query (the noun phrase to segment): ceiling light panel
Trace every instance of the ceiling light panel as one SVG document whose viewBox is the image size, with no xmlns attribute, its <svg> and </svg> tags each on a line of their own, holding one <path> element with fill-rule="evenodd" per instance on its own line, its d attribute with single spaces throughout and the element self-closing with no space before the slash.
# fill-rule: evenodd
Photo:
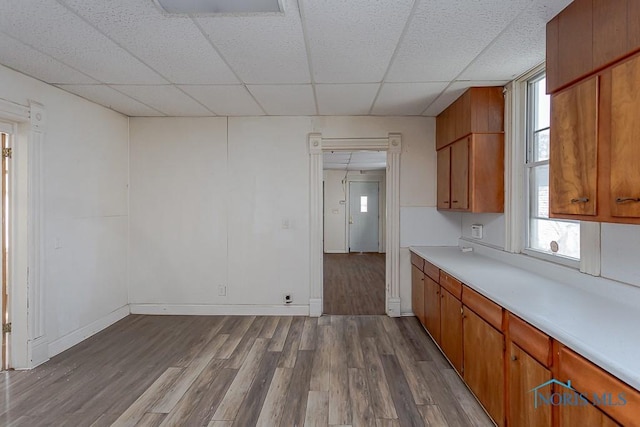
<svg viewBox="0 0 640 427">
<path fill-rule="evenodd" d="M 430 83 L 385 83 L 382 88 L 371 113 L 378 115 L 397 116 L 410 115 L 420 115 L 428 105 L 432 103 L 445 88 L 449 82 L 434 82 Z"/>
<path fill-rule="evenodd" d="M 469 1 L 465 0 L 433 0 L 420 2 L 403 41 L 399 47 L 396 57 L 389 71 L 387 82 L 411 82 L 450 81 L 456 78 L 461 71 L 497 37 L 521 11 L 530 4 L 530 0 L 510 0 L 506 8 L 504 0 Z"/>
<path fill-rule="evenodd" d="M 119 85 L 113 87 L 117 90 L 155 109 L 164 113 L 169 116 L 211 116 L 215 115 L 186 94 L 175 87 L 170 85 Z"/>
<path fill-rule="evenodd" d="M 297 116 L 316 115 L 316 109 L 314 99 L 312 85 L 248 85 L 247 87 L 264 109 L 268 115 L 278 115 Z"/>
<path fill-rule="evenodd" d="M 274 16 L 230 17 L 196 17 L 196 21 L 243 82 L 249 84 L 287 84 L 310 83 L 309 66 L 299 12 L 295 0 L 288 0 L 285 4 L 287 14 Z"/>
<path fill-rule="evenodd" d="M 66 4 L 97 28 L 155 70 L 170 82 L 176 84 L 226 84 L 239 83 L 231 70 L 189 16 L 167 16 L 160 11 L 148 0 L 142 1 L 120 0 L 66 0 Z"/>
<path fill-rule="evenodd" d="M 414 0 L 375 1 L 367 0 L 300 0 L 306 28 L 313 69 L 313 75 L 316 83 L 370 83 L 382 81 L 412 8 Z"/>
<path fill-rule="evenodd" d="M 284 13 L 280 0 L 154 0 L 162 9 L 168 13 L 175 14 L 245 14 L 268 13 Z"/>
<path fill-rule="evenodd" d="M 84 98 L 112 109 L 128 116 L 163 116 L 164 114 L 149 107 L 125 95 L 106 85 L 59 85 L 60 88 L 80 96 Z"/>
<path fill-rule="evenodd" d="M 333 85 L 325 84 L 316 85 L 316 94 L 318 101 L 319 115 L 367 115 L 378 90 L 380 85 L 376 84 L 337 84 Z"/>
<path fill-rule="evenodd" d="M 49 55 L 103 83 L 156 84 L 166 83 L 166 80 L 150 68 L 59 3 L 53 0 L 22 0 L 20 1 L 0 1 L 0 31 L 5 33 L 31 46 L 37 46 L 38 50 Z"/>
</svg>

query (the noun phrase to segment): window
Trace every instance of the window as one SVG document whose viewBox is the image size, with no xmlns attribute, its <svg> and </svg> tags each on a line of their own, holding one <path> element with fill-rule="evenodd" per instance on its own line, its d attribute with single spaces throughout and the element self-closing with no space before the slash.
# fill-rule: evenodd
<svg viewBox="0 0 640 427">
<path fill-rule="evenodd" d="M 360 201 L 360 212 L 363 213 L 367 213 L 367 196 L 361 196 Z"/>
<path fill-rule="evenodd" d="M 580 223 L 576 221 L 549 219 L 549 140 L 550 118 L 550 96 L 545 93 L 546 81 L 544 73 L 540 73 L 527 81 L 526 158 L 525 168 L 527 183 L 527 211 L 525 250 L 529 253 L 555 256 L 570 262 L 580 260 Z"/>
</svg>

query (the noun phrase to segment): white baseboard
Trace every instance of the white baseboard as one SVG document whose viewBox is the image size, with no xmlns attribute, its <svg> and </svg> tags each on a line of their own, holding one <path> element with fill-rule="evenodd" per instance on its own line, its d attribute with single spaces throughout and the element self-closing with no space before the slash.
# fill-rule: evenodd
<svg viewBox="0 0 640 427">
<path fill-rule="evenodd" d="M 400 317 L 401 315 L 401 303 L 400 298 L 389 298 L 388 300 L 387 315 L 390 317 Z"/>
<path fill-rule="evenodd" d="M 324 253 L 331 254 L 344 254 L 348 253 L 347 251 L 343 250 L 324 250 Z"/>
<path fill-rule="evenodd" d="M 309 312 L 309 316 L 312 317 L 319 317 L 322 315 L 323 307 L 323 300 L 320 298 L 312 298 L 311 300 L 310 298 Z"/>
<path fill-rule="evenodd" d="M 130 314 L 129 305 L 124 305 L 118 309 L 99 319 L 58 339 L 49 343 L 48 350 L 49 357 L 52 357 L 70 348 L 115 323 Z"/>
<path fill-rule="evenodd" d="M 402 314 L 401 312 L 401 317 L 415 317 L 415 314 L 412 312 L 403 312 Z"/>
<path fill-rule="evenodd" d="M 201 305 L 177 304 L 130 304 L 130 310 L 131 314 L 161 315 L 251 315 L 274 316 L 309 316 L 309 305 Z"/>
<path fill-rule="evenodd" d="M 32 340 L 30 340 L 28 344 L 29 362 L 29 369 L 34 368 L 44 363 L 49 360 L 49 344 L 48 340 L 46 336 L 42 336 Z"/>
</svg>

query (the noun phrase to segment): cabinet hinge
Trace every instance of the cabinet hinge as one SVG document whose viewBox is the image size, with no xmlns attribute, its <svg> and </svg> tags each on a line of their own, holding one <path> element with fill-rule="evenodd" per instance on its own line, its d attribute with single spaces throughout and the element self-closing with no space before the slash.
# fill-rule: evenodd
<svg viewBox="0 0 640 427">
<path fill-rule="evenodd" d="M 2 325 L 2 332 L 5 333 L 11 333 L 12 331 L 12 323 L 6 323 Z"/>
<path fill-rule="evenodd" d="M 3 148 L 2 151 L 2 157 L 5 158 L 12 158 L 12 148 Z"/>
</svg>

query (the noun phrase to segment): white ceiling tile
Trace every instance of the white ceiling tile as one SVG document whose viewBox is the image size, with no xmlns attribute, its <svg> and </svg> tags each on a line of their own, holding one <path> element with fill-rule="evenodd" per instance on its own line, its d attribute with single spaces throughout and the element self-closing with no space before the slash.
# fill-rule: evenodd
<svg viewBox="0 0 640 427">
<path fill-rule="evenodd" d="M 58 85 L 60 88 L 94 102 L 112 109 L 128 116 L 162 116 L 163 114 L 125 95 L 106 85 Z"/>
<path fill-rule="evenodd" d="M 517 17 L 507 29 L 460 75 L 460 79 L 471 80 L 486 80 L 491 79 L 512 80 L 528 70 L 542 63 L 545 59 L 545 49 L 546 23 L 572 0 L 547 0 L 543 2 L 535 3 L 528 9 Z M 505 58 L 510 58 L 506 62 Z"/>
<path fill-rule="evenodd" d="M 382 162 L 386 162 L 386 152 L 382 151 L 378 152 L 366 151 L 358 151 L 353 153 L 351 160 L 352 162 L 356 162 L 360 163 L 365 162 L 374 162 L 378 163 Z"/>
<path fill-rule="evenodd" d="M 326 170 L 347 170 L 347 165 L 345 164 L 324 163 L 323 163 L 323 169 Z"/>
<path fill-rule="evenodd" d="M 285 15 L 238 17 L 227 16 L 215 17 L 197 17 L 197 21 L 243 82 L 251 84 L 310 83 L 309 67 L 297 3 L 293 0 L 286 0 L 285 5 Z"/>
<path fill-rule="evenodd" d="M 245 87 L 241 85 L 181 85 L 180 88 L 195 99 L 200 102 L 217 115 L 228 116 L 256 116 L 265 114 Z"/>
<path fill-rule="evenodd" d="M 430 103 L 434 101 L 440 93 L 444 90 L 448 83 L 446 82 L 433 82 L 429 83 L 384 83 L 372 111 L 373 114 L 380 115 L 420 115 Z"/>
<path fill-rule="evenodd" d="M 508 2 L 501 0 L 470 1 L 466 0 L 431 0 L 420 3 L 388 74 L 387 81 L 398 82 L 451 81 L 473 60 L 532 0 L 512 0 Z"/>
<path fill-rule="evenodd" d="M 360 0 L 301 0 L 303 16 L 305 22 L 313 69 L 313 75 L 315 83 L 374 83 L 382 81 L 397 44 L 414 4 L 414 0 L 386 0 L 382 1 Z"/>
<path fill-rule="evenodd" d="M 238 81 L 231 70 L 211 45 L 207 39 L 189 17 L 176 15 L 165 15 L 149 0 L 142 1 L 120 0 L 65 0 L 63 1 L 93 25 L 161 74 L 172 83 L 187 84 L 214 84 L 237 83 Z"/>
<path fill-rule="evenodd" d="M 316 110 L 313 93 L 313 89 L 311 85 L 247 85 L 249 90 L 264 109 L 268 115 L 291 115 L 295 116 L 300 115 L 316 115 Z"/>
<path fill-rule="evenodd" d="M 52 0 L 0 1 L 0 30 L 24 42 L 82 72 L 101 82 L 108 83 L 166 83 L 162 77 L 107 38 L 60 4 Z"/>
<path fill-rule="evenodd" d="M 431 103 L 422 115 L 435 117 L 450 105 L 470 87 L 499 86 L 503 86 L 508 82 L 503 80 L 504 81 L 456 81 L 446 88 L 443 93 L 439 96 Z"/>
<path fill-rule="evenodd" d="M 380 85 L 375 84 L 320 84 L 316 85 L 316 93 L 318 104 L 319 114 L 324 115 L 364 115 L 368 114 L 372 104 Z"/>
<path fill-rule="evenodd" d="M 3 64 L 31 76 L 46 82 L 55 83 L 97 83 L 97 81 L 86 75 L 73 69 L 51 57 L 42 53 L 31 47 L 5 34 L 0 34 L 0 57 Z"/>
<path fill-rule="evenodd" d="M 212 116 L 215 115 L 196 101 L 174 86 L 168 85 L 112 85 L 113 88 L 169 116 Z"/>
</svg>

